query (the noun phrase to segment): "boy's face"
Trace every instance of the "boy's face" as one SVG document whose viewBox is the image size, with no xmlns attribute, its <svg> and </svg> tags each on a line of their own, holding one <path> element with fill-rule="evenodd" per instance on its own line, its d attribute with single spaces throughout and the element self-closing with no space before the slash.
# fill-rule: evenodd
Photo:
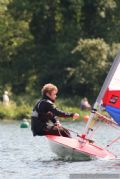
<svg viewBox="0 0 120 179">
<path fill-rule="evenodd" d="M 57 96 L 57 92 L 59 92 L 57 90 L 53 90 L 51 93 L 47 93 L 47 95 L 52 101 L 56 101 L 55 100 Z"/>
</svg>

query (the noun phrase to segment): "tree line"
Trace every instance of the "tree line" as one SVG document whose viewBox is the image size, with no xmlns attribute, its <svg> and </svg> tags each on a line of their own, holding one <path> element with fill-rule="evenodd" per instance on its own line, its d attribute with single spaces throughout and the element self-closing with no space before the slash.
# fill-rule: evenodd
<svg viewBox="0 0 120 179">
<path fill-rule="evenodd" d="M 63 94 L 96 97 L 105 78 L 107 74 L 114 57 L 118 52 L 120 48 L 120 2 L 119 0 L 43 0 L 0 0 L 0 62 L 0 94 L 5 89 L 7 89 L 13 93 L 19 95 L 25 93 L 33 95 L 39 92 L 40 87 L 44 84 L 50 82 L 56 84 Z"/>
</svg>

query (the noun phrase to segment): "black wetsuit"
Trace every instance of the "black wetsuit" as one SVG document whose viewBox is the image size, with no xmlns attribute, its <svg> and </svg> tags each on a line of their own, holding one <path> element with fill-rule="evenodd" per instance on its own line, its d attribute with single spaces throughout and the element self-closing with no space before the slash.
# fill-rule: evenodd
<svg viewBox="0 0 120 179">
<path fill-rule="evenodd" d="M 60 127 L 58 128 L 56 124 L 60 121 L 56 118 L 58 117 L 56 116 L 65 118 L 69 117 L 73 117 L 74 113 L 68 113 L 60 110 L 55 106 L 53 101 L 46 96 L 44 96 L 43 99 L 39 100 L 33 109 L 31 120 L 31 128 L 34 136 L 37 135 L 51 135 L 49 134 L 54 135 L 62 135 L 66 137 L 69 137 L 69 131 L 62 127 Z M 52 123 L 52 126 L 49 125 L 49 121 L 53 122 Z"/>
</svg>

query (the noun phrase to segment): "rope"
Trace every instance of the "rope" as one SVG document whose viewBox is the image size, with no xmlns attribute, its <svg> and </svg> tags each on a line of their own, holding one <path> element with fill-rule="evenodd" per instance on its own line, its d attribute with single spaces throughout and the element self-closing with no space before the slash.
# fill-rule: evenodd
<svg viewBox="0 0 120 179">
<path fill-rule="evenodd" d="M 62 127 L 62 129 L 64 130 L 64 133 L 66 133 L 66 135 L 68 135 L 67 131 L 69 132 L 72 132 L 75 133 L 78 136 L 80 137 L 80 134 L 77 132 L 67 128 Z M 60 136 L 62 136 L 62 134 L 61 135 L 60 128 L 58 126 L 56 126 L 57 127 L 57 129 Z M 66 130 L 68 130 L 66 131 Z"/>
<path fill-rule="evenodd" d="M 93 136 L 99 127 L 101 127 L 100 123 L 97 127 L 96 125 L 96 127 L 93 131 L 90 136 L 90 138 L 93 138 Z"/>
<path fill-rule="evenodd" d="M 61 137 L 62 135 L 60 131 L 58 126 L 56 126 L 59 134 Z"/>
<path fill-rule="evenodd" d="M 105 147 L 107 147 L 111 146 L 111 145 L 119 140 L 120 140 L 120 136 L 118 137 L 111 141 L 112 142 Z"/>
</svg>

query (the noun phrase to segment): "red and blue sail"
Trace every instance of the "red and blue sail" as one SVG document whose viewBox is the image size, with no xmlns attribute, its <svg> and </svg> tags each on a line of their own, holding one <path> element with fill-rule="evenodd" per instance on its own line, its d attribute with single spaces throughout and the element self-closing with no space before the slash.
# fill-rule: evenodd
<svg viewBox="0 0 120 179">
<path fill-rule="evenodd" d="M 86 125 L 85 132 L 86 135 L 90 134 L 89 133 L 89 129 L 93 119 L 94 119 L 95 113 L 93 111 L 97 111 L 101 109 L 101 105 L 102 105 L 106 108 L 105 109 L 110 115 L 117 124 L 120 125 L 120 51 L 115 58 L 107 76 L 100 91 L 96 100 L 93 106 L 93 109 L 90 115 L 89 119 Z"/>
<path fill-rule="evenodd" d="M 103 106 L 104 106 L 106 110 L 115 121 L 116 122 L 120 125 L 120 63 L 119 63 L 115 71 L 108 87 L 102 100 L 103 102 Z"/>
</svg>

